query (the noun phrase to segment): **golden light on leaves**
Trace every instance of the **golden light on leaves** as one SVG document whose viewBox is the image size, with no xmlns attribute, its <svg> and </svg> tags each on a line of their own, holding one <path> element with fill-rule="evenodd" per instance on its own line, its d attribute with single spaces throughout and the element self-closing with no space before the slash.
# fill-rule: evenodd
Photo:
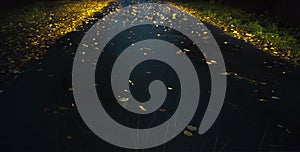
<svg viewBox="0 0 300 152">
<path fill-rule="evenodd" d="M 189 137 L 193 136 L 192 132 L 188 131 L 189 130 L 185 130 L 184 129 L 183 134 Z"/>
<path fill-rule="evenodd" d="M 125 102 L 129 101 L 129 98 L 124 97 L 122 97 L 120 98 L 119 99 L 120 102 Z"/>
<path fill-rule="evenodd" d="M 1 24 L 0 27 L 1 40 L 0 47 L 0 59 L 1 74 L 0 81 L 3 81 L 8 78 L 13 71 L 17 71 L 22 72 L 27 63 L 33 60 L 41 59 L 49 47 L 54 44 L 57 39 L 70 32 L 75 31 L 81 26 L 83 21 L 85 22 L 96 19 L 92 17 L 95 12 L 99 12 L 102 8 L 108 4 L 109 0 L 95 1 L 90 0 L 78 1 L 70 1 L 64 0 L 62 1 L 53 1 L 39 2 L 34 5 L 29 6 L 1 14 L 0 15 Z"/>
<path fill-rule="evenodd" d="M 289 60 L 297 64 L 300 64 L 300 45 L 298 40 L 293 36 L 288 35 L 287 30 L 280 31 L 281 34 L 277 33 L 278 30 L 266 29 L 269 27 L 264 27 L 256 22 L 252 21 L 248 23 L 240 23 L 242 19 L 234 18 L 238 13 L 242 13 L 239 10 L 230 8 L 226 9 L 221 6 L 209 4 L 203 2 L 183 3 L 176 3 L 168 2 L 169 5 L 171 5 L 188 13 L 203 21 L 213 25 L 221 29 L 226 33 L 236 38 L 244 41 L 253 45 L 260 50 L 267 51 L 271 54 L 275 56 L 279 56 L 284 59 Z M 256 33 L 251 32 L 252 27 Z M 247 16 L 243 16 L 243 19 L 247 18 Z M 267 32 L 263 31 L 265 30 L 270 30 Z M 224 44 L 228 44 L 228 42 L 224 42 Z M 247 15 L 250 16 L 249 12 Z"/>
<path fill-rule="evenodd" d="M 139 108 L 143 111 L 147 111 L 147 110 L 144 106 L 140 105 Z"/>
</svg>

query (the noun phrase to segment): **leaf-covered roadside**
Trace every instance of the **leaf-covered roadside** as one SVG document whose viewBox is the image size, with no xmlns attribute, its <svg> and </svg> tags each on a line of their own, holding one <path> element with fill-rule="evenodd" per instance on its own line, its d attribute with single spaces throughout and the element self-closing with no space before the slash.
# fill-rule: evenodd
<svg viewBox="0 0 300 152">
<path fill-rule="evenodd" d="M 187 12 L 203 21 L 211 24 L 222 29 L 226 33 L 234 37 L 242 40 L 253 45 L 259 49 L 270 53 L 275 56 L 279 56 L 296 64 L 300 65 L 300 26 L 282 25 L 277 21 L 277 19 L 267 12 L 263 14 L 251 13 L 244 10 L 229 7 L 216 4 L 211 4 L 203 2 L 194 2 L 180 3 L 182 2 L 173 3 L 169 2 L 169 4 Z"/>
<path fill-rule="evenodd" d="M 108 4 L 111 0 L 100 0 L 96 1 L 90 0 L 77 1 L 65 0 L 53 1 L 38 2 L 32 5 L 16 9 L 0 14 L 0 22 L 1 20 L 0 30 L 0 82 L 3 82 L 14 77 L 23 72 L 25 66 L 32 60 L 38 60 L 42 58 L 48 48 L 59 38 L 67 33 L 78 30 L 76 29 L 81 26 L 83 22 L 94 19 L 92 17 L 95 12 L 99 12 L 102 8 Z"/>
</svg>

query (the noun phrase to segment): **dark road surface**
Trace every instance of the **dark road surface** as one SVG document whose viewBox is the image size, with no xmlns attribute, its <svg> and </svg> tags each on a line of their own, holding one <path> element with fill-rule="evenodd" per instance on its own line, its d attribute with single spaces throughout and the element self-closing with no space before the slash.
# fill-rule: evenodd
<svg viewBox="0 0 300 152">
<path fill-rule="evenodd" d="M 226 64 L 228 79 L 227 92 L 223 108 L 217 120 L 211 129 L 204 136 L 194 132 L 192 137 L 187 136 L 182 133 L 169 142 L 158 147 L 140 151 L 199 151 L 203 150 L 214 151 L 230 151 L 234 150 L 259 151 L 274 150 L 278 151 L 295 150 L 300 150 L 300 69 L 277 57 L 272 56 L 252 46 L 225 34 L 219 29 L 206 23 L 220 46 Z M 1 126 L 0 149 L 7 151 L 121 151 L 131 151 L 111 145 L 94 135 L 83 122 L 76 108 L 72 92 L 72 69 L 73 59 L 78 45 L 85 33 L 95 22 L 85 25 L 84 31 L 71 32 L 59 39 L 55 45 L 50 48 L 42 61 L 31 64 L 27 70 L 0 93 L 1 109 Z M 123 123 L 135 126 L 135 120 L 119 111 L 116 112 L 112 105 L 106 103 L 106 108 L 118 119 Z M 171 104 L 166 104 L 163 109 L 159 109 L 154 116 L 157 123 L 165 120 L 171 114 L 175 107 Z M 172 70 L 160 63 L 154 63 L 161 67 L 161 72 L 157 69 L 164 82 L 173 84 L 176 92 L 176 77 L 165 78 Z M 196 63 L 195 67 L 200 71 L 206 70 L 207 66 L 201 62 L 202 55 L 190 53 L 189 57 Z M 204 103 L 199 105 L 198 110 L 190 124 L 198 127 L 203 115 Z M 149 62 L 144 67 L 136 68 L 135 73 L 144 73 L 154 68 L 153 63 Z M 143 83 L 145 75 L 137 75 L 135 83 Z M 139 93 L 137 88 L 137 98 L 148 98 Z M 104 15 L 97 12 L 96 17 L 100 18 Z M 123 2 L 122 7 L 130 4 Z M 142 123 L 140 127 L 148 125 Z M 109 5 L 116 5 L 114 2 Z M 105 99 L 110 100 L 111 96 Z"/>
</svg>

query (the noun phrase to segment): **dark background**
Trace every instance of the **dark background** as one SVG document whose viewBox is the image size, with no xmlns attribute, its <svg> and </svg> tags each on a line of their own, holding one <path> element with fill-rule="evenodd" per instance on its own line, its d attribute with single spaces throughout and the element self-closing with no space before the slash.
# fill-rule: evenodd
<svg viewBox="0 0 300 152">
<path fill-rule="evenodd" d="M 9 10 L 7 9 L 12 9 L 24 6 L 25 5 L 33 4 L 34 3 L 40 0 L 1 0 L 0 8 L 1 10 L 0 9 L 1 13 L 3 11 Z"/>
<path fill-rule="evenodd" d="M 214 150 L 249 151 L 267 150 L 285 151 L 290 150 L 299 151 L 300 136 L 299 111 L 300 69 L 294 67 L 277 57 L 271 56 L 265 52 L 258 50 L 252 46 L 223 33 L 222 30 L 207 24 L 213 35 L 220 46 L 226 65 L 227 71 L 231 71 L 236 74 L 228 76 L 228 86 L 227 95 L 221 114 L 215 124 L 207 134 L 201 136 L 196 134 L 192 137 L 188 137 L 183 134 L 166 144 L 147 151 L 193 151 L 197 150 L 210 151 Z M 86 127 L 77 110 L 71 106 L 73 95 L 69 90 L 71 86 L 71 73 L 74 54 L 82 38 L 92 24 L 85 23 L 85 30 L 68 33 L 57 41 L 47 52 L 43 59 L 41 64 L 33 63 L 23 75 L 14 81 L 10 88 L 0 95 L 1 106 L 0 106 L 3 117 L 1 127 L 3 132 L 0 137 L 0 152 L 6 149 L 18 151 L 34 150 L 39 151 L 85 151 L 89 150 L 106 151 L 126 151 L 120 148 L 115 147 L 101 140 Z M 262 12 L 269 10 L 281 16 L 282 20 L 289 20 L 289 22 L 299 22 L 299 14 L 291 13 L 299 10 L 296 1 L 273 1 L 267 0 L 263 2 L 256 0 L 252 1 L 234 0 L 216 0 L 222 5 L 228 5 L 256 12 Z M 0 5 L 3 10 L 14 10 L 18 7 L 34 4 L 34 0 L 23 1 L 17 0 L 7 0 Z M 202 115 L 196 114 L 191 124 L 197 127 Z M 261 102 L 256 99 L 266 98 L 270 102 Z M 281 100 L 272 100 L 273 95 L 279 96 Z M 224 41 L 230 42 L 225 46 Z M 252 85 L 254 79 L 257 84 Z M 283 75 L 283 70 L 288 75 Z M 277 8 L 284 8 L 283 11 Z"/>
<path fill-rule="evenodd" d="M 262 12 L 269 11 L 280 18 L 282 22 L 286 22 L 292 24 L 300 24 L 300 2 L 296 0 L 172 0 L 175 1 L 187 2 L 198 1 L 203 1 L 219 3 L 219 4 L 231 6 L 237 8 L 245 9 L 251 11 L 258 12 Z M 1 11 L 6 11 L 4 10 L 12 9 L 26 5 L 32 4 L 39 1 L 43 0 L 6 0 L 8 1 L 2 1 L 2 3 L 0 6 Z M 47 1 L 48 0 L 44 0 L 43 1 Z"/>
<path fill-rule="evenodd" d="M 174 0 L 172 1 L 189 2 L 204 1 L 212 3 L 217 3 L 222 5 L 229 6 L 236 8 L 239 8 L 247 10 L 251 12 L 264 13 L 262 12 L 268 11 L 272 13 L 274 15 L 278 16 L 281 21 L 281 22 L 286 23 L 298 25 L 300 24 L 300 2 L 296 0 Z"/>
</svg>

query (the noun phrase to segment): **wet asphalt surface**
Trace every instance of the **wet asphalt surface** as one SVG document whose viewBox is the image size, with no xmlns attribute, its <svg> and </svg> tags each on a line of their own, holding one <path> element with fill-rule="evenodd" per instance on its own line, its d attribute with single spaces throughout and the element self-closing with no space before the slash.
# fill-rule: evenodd
<svg viewBox="0 0 300 152">
<path fill-rule="evenodd" d="M 225 101 L 219 117 L 211 129 L 203 135 L 193 132 L 192 138 L 181 133 L 169 142 L 158 147 L 139 151 L 232 151 L 236 150 L 255 151 L 273 151 L 300 150 L 300 98 L 299 94 L 300 86 L 300 69 L 281 59 L 270 55 L 248 44 L 227 35 L 217 28 L 205 23 L 216 39 L 222 52 L 228 73 L 228 83 Z M 69 33 L 58 40 L 54 46 L 49 49 L 43 60 L 31 64 L 25 72 L 10 83 L 0 95 L 1 107 L 1 128 L 0 147 L 5 151 L 134 151 L 114 146 L 104 141 L 91 132 L 80 117 L 73 98 L 71 81 L 73 60 L 77 47 L 85 33 L 96 21 L 84 25 L 84 30 Z M 116 106 L 116 101 L 110 94 L 109 81 L 105 77 L 100 75 L 96 81 L 106 83 L 104 88 L 96 88 L 105 92 L 101 97 L 104 99 L 103 105 L 110 115 L 122 124 L 135 128 L 144 128 L 149 126 L 149 121 L 155 120 L 152 125 L 158 125 L 170 117 L 176 108 L 176 103 L 168 101 L 160 109 L 148 117 L 132 116 Z M 160 78 L 166 85 L 172 85 L 175 90 L 167 92 L 170 100 L 174 100 L 180 86 L 171 68 L 162 63 L 153 61 L 145 63 L 134 69 L 132 79 L 137 84 L 142 84 L 131 90 L 138 100 L 146 100 L 150 97 L 144 90 L 151 80 Z M 196 114 L 190 124 L 197 127 L 201 121 L 209 94 L 209 76 L 204 77 L 200 81 L 202 87 L 201 94 L 202 99 Z M 207 73 L 207 66 L 203 60 L 203 55 L 192 52 L 188 55 L 194 64 L 198 72 Z M 110 62 L 109 52 L 104 59 L 108 66 L 114 62 Z M 95 13 L 96 18 L 101 18 L 103 13 Z M 106 70 L 109 74 L 109 68 L 99 68 L 99 70 Z M 187 43 L 181 47 L 193 47 Z M 161 32 L 158 27 L 155 32 Z M 112 2 L 110 6 L 118 4 Z M 148 76 L 149 70 L 153 74 Z M 125 2 L 122 6 L 130 4 Z M 224 44 L 225 40 L 229 44 Z M 107 10 L 111 10 L 108 6 Z"/>
</svg>

